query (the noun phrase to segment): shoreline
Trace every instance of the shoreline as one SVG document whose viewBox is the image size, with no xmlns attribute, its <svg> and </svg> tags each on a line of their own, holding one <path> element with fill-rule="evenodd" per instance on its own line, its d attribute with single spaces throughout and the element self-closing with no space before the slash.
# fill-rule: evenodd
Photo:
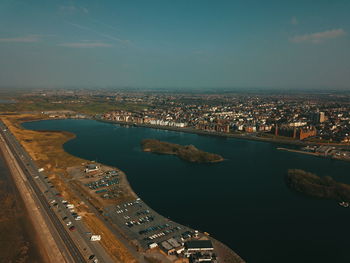
<svg viewBox="0 0 350 263">
<path fill-rule="evenodd" d="M 346 149 L 350 149 L 350 143 L 347 144 L 343 143 L 335 143 L 317 142 L 313 142 L 297 140 L 292 139 L 288 140 L 280 138 L 270 138 L 257 136 L 249 133 L 233 134 L 235 133 L 227 133 L 208 131 L 187 127 L 181 128 L 169 126 L 165 126 L 149 124 L 129 122 L 125 122 L 112 120 L 108 120 L 100 118 L 90 116 L 85 118 L 72 118 L 68 117 L 62 118 L 50 118 L 46 117 L 39 119 L 29 120 L 25 120 L 21 123 L 27 122 L 31 122 L 49 120 L 62 120 L 66 119 L 77 120 L 93 120 L 101 122 L 115 124 L 138 127 L 166 130 L 170 131 L 181 132 L 200 135 L 206 136 L 221 137 L 226 138 L 241 139 L 251 141 L 265 142 L 274 144 L 278 144 L 300 146 L 309 146 L 316 145 L 320 146 L 324 145 L 338 147 Z"/>
<path fill-rule="evenodd" d="M 226 258 L 224 255 L 222 263 L 223 262 L 241 263 L 245 263 L 245 262 L 238 254 L 234 252 L 234 250 L 230 248 L 226 245 L 220 241 L 210 236 L 207 236 L 204 231 L 204 233 L 201 233 L 203 238 L 205 236 L 210 240 L 211 240 L 220 251 L 224 251 Z M 121 172 L 123 179 L 124 177 L 126 187 L 128 188 L 127 190 L 129 193 L 137 198 L 140 198 L 137 194 L 133 189 L 128 181 L 126 173 L 117 167 L 112 167 Z M 76 138 L 77 137 L 75 133 L 59 130 L 48 131 L 50 132 L 63 132 L 68 133 L 73 135 L 70 139 L 63 144 L 62 145 L 63 150 L 68 154 L 71 155 L 71 154 L 65 151 L 63 147 L 64 144 L 71 140 Z M 171 221 L 175 224 L 180 225 L 186 228 L 188 228 L 194 231 L 195 231 L 195 229 L 183 226 L 182 224 L 177 223 L 159 214 L 155 211 L 156 215 L 157 214 L 165 220 L 167 221 Z M 20 121 L 20 124 L 27 122 L 34 122 L 46 120 L 58 120 L 56 119 L 36 119 L 34 120 L 30 120 Z M 90 118 L 92 119 L 86 118 L 89 120 L 102 121 L 98 119 L 96 119 Z M 92 162 L 94 160 L 89 160 L 83 159 L 88 162 Z M 152 208 L 145 203 L 145 205 L 152 209 L 154 211 Z M 21 124 L 21 126 L 22 129 L 27 129 L 22 126 Z M 102 165 L 106 166 L 105 164 L 101 163 Z M 76 156 L 74 157 L 81 158 L 77 156 Z M 148 127 L 151 128 L 155 128 L 153 127 Z M 125 235 L 127 235 L 126 232 Z M 70 118 L 65 118 L 68 119 Z"/>
<path fill-rule="evenodd" d="M 290 149 L 291 148 L 278 147 L 277 150 L 285 151 L 290 152 L 302 154 L 308 155 L 321 158 L 323 159 L 336 160 L 341 161 L 350 162 L 350 159 L 346 158 L 337 158 L 333 156 L 327 156 L 323 154 L 319 153 L 303 151 L 304 150 Z"/>
<path fill-rule="evenodd" d="M 165 126 L 161 126 L 145 124 L 140 124 L 106 120 L 95 118 L 90 119 L 102 122 L 107 123 L 122 125 L 131 125 L 137 127 L 166 130 L 178 132 L 183 132 L 193 134 L 208 136 L 221 137 L 226 138 L 241 139 L 245 140 L 269 143 L 277 145 L 302 146 L 314 146 L 312 145 L 338 147 L 341 149 L 345 149 L 350 150 L 350 144 L 332 144 L 326 143 L 306 142 L 298 140 L 296 141 L 277 139 L 273 139 L 265 138 L 254 136 L 250 136 L 246 134 L 239 135 L 237 134 L 230 134 L 214 132 L 209 132 L 201 130 L 190 128 L 180 128 Z M 291 148 L 277 147 L 278 150 L 281 150 L 298 153 L 310 155 L 321 158 L 328 159 L 350 162 L 350 159 L 346 158 L 337 157 L 329 158 L 323 155 Z"/>
<path fill-rule="evenodd" d="M 278 147 L 277 150 L 286 151 L 291 152 L 304 154 L 313 156 L 318 157 L 326 157 L 319 154 L 311 152 L 308 152 L 300 150 L 286 148 L 280 147 Z"/>
<path fill-rule="evenodd" d="M 280 144 L 300 146 L 315 145 L 325 145 L 343 147 L 350 148 L 349 144 L 322 143 L 318 142 L 311 142 L 296 140 L 292 140 L 276 139 L 260 137 L 250 134 L 246 133 L 238 134 L 229 133 L 213 132 L 191 128 L 180 128 L 168 126 L 164 126 L 149 124 L 143 124 L 130 122 L 114 121 L 91 117 L 93 118 L 85 118 L 88 119 L 108 123 L 124 125 L 132 125 L 130 126 L 149 128 L 165 130 L 188 133 L 207 136 L 222 137 L 227 138 L 242 139 L 252 141 L 266 142 L 276 144 Z"/>
</svg>

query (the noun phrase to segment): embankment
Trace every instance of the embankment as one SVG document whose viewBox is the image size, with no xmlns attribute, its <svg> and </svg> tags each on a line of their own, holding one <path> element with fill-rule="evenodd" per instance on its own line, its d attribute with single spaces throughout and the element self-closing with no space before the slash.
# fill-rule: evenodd
<svg viewBox="0 0 350 263">
<path fill-rule="evenodd" d="M 34 192 L 31 188 L 22 170 L 19 166 L 15 158 L 10 149 L 7 145 L 2 136 L 1 135 L 0 140 L 1 140 L 0 147 L 3 154 L 5 160 L 13 177 L 14 181 L 21 196 L 22 200 L 25 200 L 24 204 L 34 228 L 37 235 L 41 250 L 40 249 L 41 254 L 45 258 L 45 262 L 66 262 L 65 258 L 60 251 L 50 231 L 50 227 L 47 222 L 42 210 L 40 210 L 35 197 Z"/>
<path fill-rule="evenodd" d="M 16 187 L 9 170 L 5 163 L 4 157 L 0 150 L 0 208 L 1 206 L 0 215 L 0 232 L 2 233 L 0 237 L 0 262 L 19 262 L 24 263 L 29 262 L 42 263 L 46 261 L 41 253 L 39 241 L 36 233 L 33 229 L 33 225 L 29 219 L 29 214 L 28 214 L 21 196 Z"/>
</svg>

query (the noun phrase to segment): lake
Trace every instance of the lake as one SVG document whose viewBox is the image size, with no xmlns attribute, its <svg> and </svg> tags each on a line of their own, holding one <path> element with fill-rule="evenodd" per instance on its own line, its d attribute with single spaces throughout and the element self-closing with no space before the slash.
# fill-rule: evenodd
<svg viewBox="0 0 350 263">
<path fill-rule="evenodd" d="M 229 246 L 249 263 L 309 263 L 350 262 L 350 255 L 348 251 L 350 208 L 342 208 L 334 201 L 313 199 L 292 191 L 285 185 L 284 179 L 288 169 L 299 168 L 321 176 L 330 175 L 340 182 L 350 183 L 350 163 L 320 158 L 312 156 L 276 150 L 277 145 L 270 143 L 219 137 L 215 137 L 139 127 L 128 127 L 91 120 L 69 120 L 51 120 L 23 123 L 24 128 L 36 130 L 63 130 L 75 133 L 77 137 L 64 145 L 64 149 L 73 155 L 120 168 L 126 173 L 132 187 L 141 198 L 159 213 L 177 222 L 208 233 Z M 192 144 L 202 150 L 222 155 L 227 160 L 214 164 L 200 164 L 190 163 L 179 159 L 175 156 L 163 155 L 141 152 L 140 141 L 146 138 L 152 138 L 185 145 Z"/>
</svg>

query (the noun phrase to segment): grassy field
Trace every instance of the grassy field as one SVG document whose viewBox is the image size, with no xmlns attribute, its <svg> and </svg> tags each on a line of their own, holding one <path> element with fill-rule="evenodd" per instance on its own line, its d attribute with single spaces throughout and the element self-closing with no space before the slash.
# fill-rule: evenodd
<svg viewBox="0 0 350 263">
<path fill-rule="evenodd" d="M 65 152 L 62 145 L 70 139 L 74 138 L 73 134 L 66 132 L 40 131 L 25 130 L 21 127 L 20 123 L 24 121 L 41 119 L 43 117 L 39 115 L 21 114 L 18 115 L 4 115 L 0 117 L 34 160 L 38 167 L 44 168 L 55 187 L 63 196 L 67 200 L 72 203 L 77 207 L 78 212 L 84 215 L 84 222 L 91 232 L 101 234 L 102 238 L 101 243 L 115 260 L 117 262 L 128 262 L 132 263 L 136 261 L 121 242 L 113 235 L 99 218 L 89 211 L 88 206 L 81 202 L 78 197 L 74 195 L 62 178 L 68 176 L 66 168 L 79 165 L 87 161 L 71 155 Z"/>
<path fill-rule="evenodd" d="M 27 97 L 21 97 L 16 99 L 17 103 L 0 103 L 0 112 L 13 112 L 52 111 L 69 110 L 81 113 L 89 114 L 93 115 L 115 110 L 126 110 L 130 111 L 137 110 L 141 110 L 148 107 L 147 105 L 132 103 L 128 103 L 118 102 L 107 100 L 90 98 L 83 101 L 76 102 L 71 100 L 65 100 L 61 98 L 57 98 Z"/>
<path fill-rule="evenodd" d="M 24 206 L 20 198 L 11 187 L 9 181 L 5 178 L 0 178 L 0 229 L 1 233 L 0 240 L 0 262 L 18 262 L 23 263 L 36 262 L 34 263 L 44 262 L 39 253 L 39 249 L 35 241 L 35 234 L 30 231 L 33 227 L 30 222 Z"/>
</svg>

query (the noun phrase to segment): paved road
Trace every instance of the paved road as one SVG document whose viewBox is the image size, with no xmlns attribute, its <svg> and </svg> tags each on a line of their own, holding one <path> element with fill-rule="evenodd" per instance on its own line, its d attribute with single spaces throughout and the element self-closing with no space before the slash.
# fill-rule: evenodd
<svg viewBox="0 0 350 263">
<path fill-rule="evenodd" d="M 100 213 L 95 207 L 91 205 L 89 201 L 86 197 L 85 195 L 80 195 L 80 199 L 88 206 L 90 211 L 94 212 L 97 217 L 101 220 L 104 221 L 105 224 L 108 228 L 114 235 L 118 237 L 118 239 L 125 247 L 134 258 L 138 260 L 139 263 L 147 263 L 144 258 L 143 254 L 137 251 L 136 247 L 130 244 L 130 240 L 125 237 L 125 231 L 124 231 L 115 224 L 111 223 L 107 218 L 100 214 Z M 71 190 L 77 195 L 79 195 L 79 191 L 78 193 L 72 186 Z M 64 181 L 68 184 L 70 183 L 70 179 L 64 179 Z"/>
<path fill-rule="evenodd" d="M 0 122 L 0 132 L 5 140 L 12 153 L 16 159 L 32 188 L 43 210 L 46 214 L 48 220 L 52 225 L 64 244 L 64 249 L 68 251 L 74 262 L 94 262 L 88 259 L 90 255 L 95 255 L 94 259 L 99 259 L 99 262 L 113 262 L 98 242 L 92 242 L 89 240 L 90 236 L 86 235 L 87 230 L 86 229 L 82 222 L 76 222 L 70 214 L 59 200 L 63 199 L 55 195 L 57 192 L 54 187 L 45 182 L 45 177 L 43 173 L 39 173 L 37 168 L 29 155 L 22 147 L 2 122 Z M 75 232 L 69 233 L 62 219 L 65 215 L 68 217 L 77 229 Z M 58 204 L 55 209 L 51 206 L 48 201 L 54 197 Z M 62 243 L 54 236 L 54 237 L 58 244 Z M 42 192 L 48 190 L 45 194 Z"/>
</svg>

